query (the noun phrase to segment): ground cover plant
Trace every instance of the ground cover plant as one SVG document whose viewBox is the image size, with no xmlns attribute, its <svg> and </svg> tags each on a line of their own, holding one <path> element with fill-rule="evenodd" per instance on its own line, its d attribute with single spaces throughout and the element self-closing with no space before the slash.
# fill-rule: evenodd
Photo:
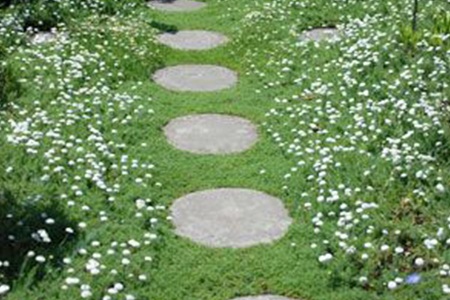
<svg viewBox="0 0 450 300">
<path fill-rule="evenodd" d="M 300 299 L 445 299 L 450 296 L 449 116 L 450 2 L 443 0 L 419 1 L 416 29 L 412 24 L 414 1 L 260 0 L 253 1 L 211 0 L 206 8 L 189 14 L 166 14 L 150 9 L 142 1 L 12 1 L 4 4 L 0 16 L 0 228 L 0 299 L 231 299 L 238 296 L 269 293 Z M 255 188 L 283 199 L 294 222 L 286 236 L 274 244 L 242 249 L 209 249 L 175 236 L 167 209 L 175 199 L 190 192 L 219 187 Z M 248 118 L 260 126 L 260 141 L 247 152 L 225 156 L 197 156 L 174 149 L 165 140 L 161 128 L 173 118 L 191 113 L 227 113 Z M 151 75 L 162 66 L 190 63 L 219 64 L 239 72 L 238 86 L 214 94 L 172 93 L 151 82 Z M 210 29 L 226 34 L 232 42 L 207 52 L 185 52 L 161 46 L 154 40 L 157 33 L 182 29 Z M 301 38 L 303 32 L 316 27 L 338 28 L 339 39 L 315 43 Z M 55 42 L 33 45 L 29 38 L 38 31 L 57 32 Z"/>
</svg>

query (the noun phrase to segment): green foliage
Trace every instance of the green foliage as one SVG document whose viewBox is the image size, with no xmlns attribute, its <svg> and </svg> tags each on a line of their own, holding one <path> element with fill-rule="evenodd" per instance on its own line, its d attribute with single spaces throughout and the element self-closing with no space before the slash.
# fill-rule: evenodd
<svg viewBox="0 0 450 300">
<path fill-rule="evenodd" d="M 413 30 L 412 26 L 406 25 L 408 26 L 402 26 L 400 29 L 400 42 L 404 45 L 406 50 L 410 52 L 415 52 L 417 49 L 417 45 L 419 41 L 421 41 L 422 37 L 422 33 L 419 31 Z"/>
<path fill-rule="evenodd" d="M 20 95 L 20 86 L 16 79 L 11 70 L 8 66 L 0 65 L 0 110 L 8 103 L 10 99 L 14 99 Z"/>
<path fill-rule="evenodd" d="M 432 19 L 433 21 L 433 26 L 432 31 L 436 34 L 450 34 L 450 11 L 449 11 L 442 8 L 435 12 Z"/>
<path fill-rule="evenodd" d="M 37 269 L 30 259 L 24 266 L 23 252 L 16 258 L 9 258 L 18 245 L 5 247 L 3 254 L 15 267 L 6 275 L 8 282 L 20 278 L 7 300 L 40 299 L 79 299 L 79 286 L 61 289 L 66 277 L 75 275 L 92 287 L 95 299 L 100 299 L 113 284 L 120 281 L 140 299 L 222 300 L 254 294 L 283 294 L 292 298 L 321 300 L 386 299 L 390 300 L 443 299 L 439 266 L 432 260 L 448 261 L 450 253 L 443 236 L 440 248 L 429 250 L 422 244 L 425 237 L 435 235 L 439 227 L 447 228 L 449 185 L 449 136 L 419 130 L 437 124 L 444 114 L 432 119 L 436 103 L 444 112 L 449 101 L 443 90 L 445 67 L 445 50 L 438 48 L 446 42 L 436 35 L 448 33 L 448 14 L 441 12 L 423 22 L 415 33 L 410 26 L 410 14 L 403 9 L 412 1 L 307 0 L 298 2 L 283 0 L 246 2 L 237 0 L 211 1 L 205 10 L 184 15 L 158 13 L 147 9 L 140 1 L 39 1 L 16 8 L 21 23 L 44 30 L 66 23 L 60 29 L 68 32 L 70 41 L 36 46 L 26 43 L 26 36 L 13 35 L 3 43 L 8 64 L 0 73 L 0 91 L 17 108 L 0 116 L 2 126 L 0 154 L 2 172 L 11 166 L 14 170 L 0 178 L 5 183 L 2 215 L 14 211 L 14 219 L 0 219 L 1 227 L 14 229 L 24 249 L 40 249 L 47 255 L 71 257 L 71 266 L 52 264 Z M 259 189 L 282 198 L 295 222 L 287 236 L 273 244 L 247 249 L 212 249 L 198 246 L 173 234 L 173 225 L 166 219 L 168 212 L 154 213 L 159 205 L 168 208 L 175 199 L 189 192 L 227 186 Z M 260 141 L 250 150 L 239 155 L 221 156 L 196 156 L 176 150 L 167 143 L 160 129 L 175 117 L 198 113 L 219 113 L 243 116 L 260 125 Z M 239 86 L 219 93 L 174 93 L 161 89 L 148 79 L 161 66 L 187 63 L 220 64 L 236 70 L 240 75 Z M 182 52 L 157 45 L 154 40 L 157 31 L 176 31 L 183 29 L 205 29 L 224 32 L 232 41 L 224 46 L 207 52 Z M 345 24 L 348 34 L 340 43 L 298 44 L 298 35 L 310 27 Z M 60 252 L 53 246 L 42 249 L 28 238 L 32 230 L 41 227 L 39 216 L 44 212 L 57 216 L 61 222 L 57 229 L 43 224 L 66 247 Z M 7 142 L 14 128 L 11 124 L 26 120 L 35 121 L 31 129 L 40 140 L 37 154 L 28 154 L 29 146 Z M 337 225 L 338 218 L 350 211 L 355 225 L 346 231 L 350 236 L 347 242 L 358 248 L 357 254 L 349 255 L 336 242 L 336 233 L 347 229 Z M 150 231 L 159 233 L 146 247 L 131 249 L 132 266 L 121 265 L 127 243 L 132 238 L 140 239 Z M 403 285 L 394 291 L 387 290 L 385 283 L 417 271 L 424 277 L 423 282 L 414 286 Z M 104 182 L 123 188 L 112 197 L 88 179 L 90 172 L 104 169 Z M 66 243 L 61 228 L 73 225 L 74 220 L 87 222 L 87 232 L 76 237 L 77 243 Z M 326 185 L 319 186 L 316 178 L 308 179 L 322 158 L 338 160 L 342 165 L 327 165 Z M 97 276 L 86 272 L 86 261 L 99 252 L 107 271 Z M 342 198 L 332 203 L 318 202 L 320 189 L 338 191 Z M 135 209 L 135 200 L 149 197 L 149 215 Z M 311 221 L 319 212 L 324 215 L 321 231 L 315 232 Z M 387 160 L 385 149 L 397 153 L 405 151 L 395 163 Z M 360 212 L 357 202 L 375 203 L 380 207 Z M 30 274 L 41 280 L 31 290 L 24 279 Z M 327 264 L 320 264 L 317 260 L 326 251 L 335 257 Z M 426 166 L 433 167 L 425 179 L 415 177 Z M 157 166 L 151 174 L 141 168 L 143 163 L 153 163 Z M 41 195 L 43 202 L 36 206 L 27 195 Z M 421 269 L 413 265 L 418 256 L 428 261 Z M 330 153 L 335 148 L 360 149 L 349 153 Z M 136 185 L 134 179 L 152 177 L 146 185 Z M 361 188 L 360 192 L 343 196 L 346 188 Z M 409 252 L 404 256 L 395 255 L 395 246 Z M 149 274 L 147 283 L 136 280 L 141 273 Z M 152 264 L 141 263 L 147 255 L 153 258 Z M 13 226 L 24 219 L 30 227 Z M 444 185 L 447 191 L 437 192 L 437 184 Z M 64 166 L 63 176 L 52 170 Z M 88 255 L 77 255 L 79 249 L 87 249 Z M 42 185 L 41 178 L 47 175 L 51 178 Z M 86 151 L 87 157 L 80 157 L 77 151 Z M 389 250 L 379 251 L 383 245 L 390 245 Z M 74 190 L 83 192 L 81 196 L 74 196 Z M 108 221 L 100 221 L 100 216 L 108 216 Z M 108 273 L 118 269 L 118 277 Z M 371 255 L 361 258 L 362 251 Z M 403 137 L 412 130 L 415 135 Z M 116 255 L 105 255 L 113 249 Z M 65 273 L 69 267 L 77 271 Z"/>
<path fill-rule="evenodd" d="M 76 223 L 68 217 L 66 213 L 60 208 L 56 201 L 49 201 L 45 199 L 17 199 L 13 192 L 3 187 L 0 190 L 0 226 L 2 229 L 0 233 L 0 260 L 3 262 L 7 261 L 9 264 L 0 275 L 0 280 L 4 283 L 11 283 L 15 281 L 23 281 L 26 277 L 29 283 L 33 283 L 42 278 L 45 274 L 45 265 L 39 265 L 33 259 L 38 255 L 42 255 L 50 259 L 49 264 L 55 266 L 59 265 L 61 260 L 71 248 L 70 244 L 76 239 L 76 234 L 70 234 L 66 232 L 66 228 L 76 228 Z M 55 220 L 59 226 L 53 226 L 49 222 L 45 222 L 50 219 Z M 41 238 L 47 234 L 51 237 L 52 241 L 45 241 Z M 30 271 L 34 275 L 31 278 L 27 275 Z M 39 235 L 39 232 L 44 233 L 44 235 Z"/>
</svg>

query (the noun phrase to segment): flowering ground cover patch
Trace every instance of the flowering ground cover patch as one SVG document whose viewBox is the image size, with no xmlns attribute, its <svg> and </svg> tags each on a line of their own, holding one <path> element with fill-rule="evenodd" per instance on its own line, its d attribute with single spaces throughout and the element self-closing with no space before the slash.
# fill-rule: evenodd
<svg viewBox="0 0 450 300">
<path fill-rule="evenodd" d="M 206 8 L 185 14 L 162 13 L 148 7 L 144 1 L 34 1 L 5 5 L 0 13 L 0 299 L 229 299 L 258 294 L 274 294 L 300 299 L 445 299 L 450 296 L 449 111 L 450 5 L 448 1 L 420 1 L 416 32 L 411 27 L 414 1 L 257 0 L 252 2 L 219 0 L 207 2 Z M 287 234 L 276 243 L 243 249 L 211 249 L 176 236 L 167 210 L 174 200 L 192 192 L 223 187 L 258 189 L 283 200 L 293 222 Z M 191 114 L 230 114 L 248 119 L 259 126 L 259 141 L 248 151 L 225 156 L 197 155 L 175 149 L 166 140 L 162 129 L 173 119 Z M 165 90 L 150 80 L 157 69 L 182 64 L 221 65 L 237 72 L 240 81 L 233 87 L 218 92 L 184 93 Z M 156 41 L 158 33 L 181 30 L 214 30 L 231 38 L 228 44 L 211 50 L 188 52 L 165 47 Z M 300 38 L 313 28 L 335 28 L 340 33 L 332 39 L 315 42 Z M 34 33 L 52 31 L 56 39 L 48 43 L 31 44 Z"/>
</svg>

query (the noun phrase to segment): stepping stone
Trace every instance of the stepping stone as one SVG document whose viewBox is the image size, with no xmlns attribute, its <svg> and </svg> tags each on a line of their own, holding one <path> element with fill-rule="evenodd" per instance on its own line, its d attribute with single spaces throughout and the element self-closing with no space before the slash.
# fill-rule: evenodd
<svg viewBox="0 0 450 300">
<path fill-rule="evenodd" d="M 30 39 L 30 42 L 35 45 L 53 42 L 54 41 L 57 39 L 57 35 L 55 33 L 49 32 L 39 32 L 37 33 L 32 35 Z"/>
<path fill-rule="evenodd" d="M 340 36 L 341 34 L 339 30 L 335 28 L 329 27 L 326 27 L 322 28 L 316 28 L 309 31 L 304 32 L 300 37 L 300 40 L 309 41 L 322 41 L 327 40 L 332 41 L 337 40 Z"/>
<path fill-rule="evenodd" d="M 179 31 L 175 33 L 165 33 L 158 36 L 158 39 L 161 43 L 176 49 L 185 50 L 204 50 L 214 48 L 227 42 L 228 42 L 228 38 L 222 34 L 208 31 L 194 30 L 191 31 L 188 30 L 184 31 Z"/>
<path fill-rule="evenodd" d="M 176 233 L 181 236 L 186 237 L 200 244 L 211 247 L 226 247 L 239 248 L 252 246 L 263 243 L 269 243 L 282 237 L 286 232 L 292 221 L 280 200 L 261 192 L 246 189 L 228 188 L 209 190 L 189 194 L 175 201 L 171 209 L 171 215 L 176 228 Z"/>
<path fill-rule="evenodd" d="M 249 121 L 245 119 L 233 116 L 210 114 L 203 114 L 201 115 L 190 115 L 178 118 L 173 120 L 164 128 L 164 132 L 169 142 L 178 149 L 198 154 L 228 154 L 241 152 L 248 149 L 254 145 L 258 138 L 257 128 Z"/>
<path fill-rule="evenodd" d="M 232 299 L 233 300 L 294 300 L 284 297 L 280 296 L 268 295 L 263 295 L 261 296 L 257 296 L 243 297 Z"/>
<path fill-rule="evenodd" d="M 237 73 L 224 67 L 209 65 L 180 65 L 178 66 L 169 67 L 157 71 L 153 76 L 153 80 L 162 86 L 170 90 L 188 92 L 207 92 L 216 91 L 229 88 L 235 85 L 237 81 Z"/>
<path fill-rule="evenodd" d="M 185 11 L 185 12 L 198 10 L 206 6 L 206 3 L 188 0 L 152 0 L 154 1 L 149 1 L 147 4 L 148 6 L 162 11 L 173 12 L 181 12 Z"/>
<path fill-rule="evenodd" d="M 36 45 L 55 42 L 56 40 L 61 39 L 65 39 L 69 38 L 69 34 L 67 32 L 49 31 L 42 31 L 31 35 L 29 39 L 30 39 L 30 43 Z"/>
</svg>

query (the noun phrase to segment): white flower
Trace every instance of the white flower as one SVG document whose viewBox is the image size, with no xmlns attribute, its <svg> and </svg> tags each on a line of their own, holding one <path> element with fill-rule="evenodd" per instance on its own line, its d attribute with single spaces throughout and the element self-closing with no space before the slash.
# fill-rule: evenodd
<svg viewBox="0 0 450 300">
<path fill-rule="evenodd" d="M 447 284 L 444 284 L 443 283 L 442 288 L 444 294 L 450 294 L 450 288 Z"/>
<path fill-rule="evenodd" d="M 36 256 L 35 260 L 40 263 L 44 263 L 46 260 L 46 258 L 44 256 L 40 255 L 38 256 Z"/>
<path fill-rule="evenodd" d="M 124 289 L 124 285 L 121 283 L 115 283 L 114 285 L 114 289 L 116 289 L 118 291 L 122 291 Z"/>
<path fill-rule="evenodd" d="M 402 254 L 404 251 L 405 250 L 401 247 L 396 247 L 395 249 L 395 253 L 400 254 Z"/>
<path fill-rule="evenodd" d="M 143 281 L 147 280 L 147 276 L 144 274 L 140 274 L 142 275 L 139 275 L 138 279 L 142 281 Z"/>
<path fill-rule="evenodd" d="M 0 295 L 3 295 L 9 292 L 10 290 L 10 286 L 5 284 L 1 284 L 0 287 Z"/>
<path fill-rule="evenodd" d="M 80 296 L 83 298 L 88 298 L 92 296 L 92 292 L 89 290 L 82 290 Z"/>
<path fill-rule="evenodd" d="M 73 277 L 69 277 L 67 278 L 66 278 L 65 282 L 67 283 L 65 284 L 71 285 L 75 285 L 80 283 L 80 282 L 79 278 Z"/>
<path fill-rule="evenodd" d="M 64 258 L 63 261 L 65 264 L 71 264 L 72 260 L 71 258 Z"/>
<path fill-rule="evenodd" d="M 319 256 L 319 262 L 324 263 L 325 263 L 333 259 L 333 255 L 329 253 L 326 253 L 326 254 Z"/>
<path fill-rule="evenodd" d="M 133 239 L 131 240 L 129 240 L 128 243 L 129 245 L 135 248 L 136 248 L 140 247 L 140 243 L 137 241 Z"/>
<path fill-rule="evenodd" d="M 439 243 L 437 239 L 425 239 L 424 243 L 425 245 L 428 249 L 432 249 Z"/>
<path fill-rule="evenodd" d="M 387 245 L 382 245 L 380 248 L 380 250 L 384 252 L 388 250 L 389 250 L 390 247 Z"/>
<path fill-rule="evenodd" d="M 445 192 L 445 187 L 440 183 L 438 184 L 437 184 L 435 188 L 436 188 L 437 191 L 441 193 Z"/>
<path fill-rule="evenodd" d="M 136 201 L 136 205 L 137 209 L 141 209 L 146 207 L 146 203 L 145 201 L 141 199 L 137 199 Z"/>
<path fill-rule="evenodd" d="M 86 265 L 85 264 L 85 269 L 90 273 L 93 275 L 96 275 L 100 273 L 100 264 L 97 260 L 93 259 L 89 259 Z"/>
<path fill-rule="evenodd" d="M 45 229 L 41 229 L 34 233 L 32 235 L 33 239 L 34 239 L 39 242 L 50 243 L 51 241 L 47 232 Z"/>
<path fill-rule="evenodd" d="M 397 282 L 393 281 L 389 281 L 388 284 L 388 288 L 391 290 L 393 290 L 397 288 Z"/>
<path fill-rule="evenodd" d="M 423 266 L 424 264 L 425 263 L 423 259 L 419 257 L 420 258 L 416 258 L 415 261 L 415 265 L 419 267 Z"/>
</svg>

